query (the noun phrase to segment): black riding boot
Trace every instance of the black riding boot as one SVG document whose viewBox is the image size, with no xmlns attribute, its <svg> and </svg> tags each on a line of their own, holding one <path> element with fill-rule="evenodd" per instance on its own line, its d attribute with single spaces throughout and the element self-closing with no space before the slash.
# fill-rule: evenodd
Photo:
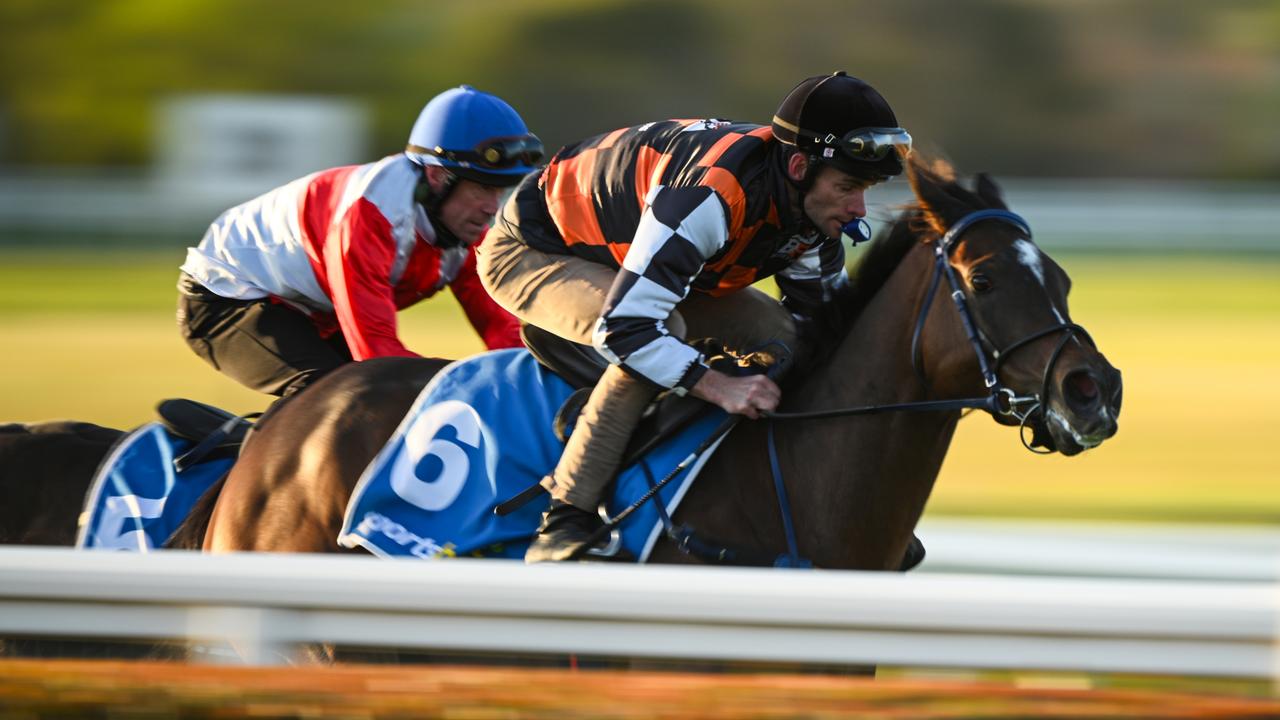
<svg viewBox="0 0 1280 720">
<path fill-rule="evenodd" d="M 524 556 L 526 563 L 561 561 L 567 560 L 587 543 L 593 533 L 604 524 L 597 514 L 583 510 L 559 500 L 552 500 L 549 509 L 543 513 L 541 524 L 537 531 L 537 535 Z"/>
</svg>

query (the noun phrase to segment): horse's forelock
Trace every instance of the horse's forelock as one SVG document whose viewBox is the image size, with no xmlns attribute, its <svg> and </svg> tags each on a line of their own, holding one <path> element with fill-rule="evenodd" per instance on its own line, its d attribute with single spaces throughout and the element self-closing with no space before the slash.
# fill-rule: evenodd
<svg viewBox="0 0 1280 720">
<path fill-rule="evenodd" d="M 917 154 L 912 156 L 908 169 L 908 176 L 917 198 L 918 218 L 914 218 L 917 231 L 937 236 L 944 234 L 948 228 L 966 214 L 975 210 L 991 207 L 1005 208 L 998 186 L 986 176 L 978 177 L 976 192 L 962 185 L 953 166 L 945 160 L 930 158 Z"/>
<path fill-rule="evenodd" d="M 921 164 L 927 164 L 930 173 L 942 182 L 953 183 L 957 181 L 958 174 L 954 166 L 947 160 L 940 157 L 935 157 L 921 156 Z"/>
</svg>

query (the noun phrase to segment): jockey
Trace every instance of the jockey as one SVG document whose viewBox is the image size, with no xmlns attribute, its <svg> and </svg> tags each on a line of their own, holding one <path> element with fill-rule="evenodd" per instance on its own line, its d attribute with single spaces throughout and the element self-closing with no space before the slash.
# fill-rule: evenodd
<svg viewBox="0 0 1280 720">
<path fill-rule="evenodd" d="M 398 339 L 396 312 L 450 286 L 472 325 L 490 349 L 520 346 L 518 322 L 490 298 L 477 278 L 474 248 L 484 234 L 505 190 L 533 170 L 542 156 L 542 145 L 511 106 L 496 96 L 463 86 L 442 92 L 425 106 L 411 131 L 405 152 L 368 164 L 335 168 L 310 174 L 227 211 L 214 221 L 197 247 L 190 248 L 179 279 L 178 324 L 188 345 L 206 362 L 246 386 L 276 396 L 289 396 L 343 363 L 384 356 L 417 356 Z"/>
<path fill-rule="evenodd" d="M 752 419 L 778 406 L 780 389 L 764 375 L 735 377 L 707 367 L 706 358 L 683 340 L 714 336 L 732 350 L 747 350 L 773 342 L 799 353 L 796 318 L 814 318 L 848 287 L 841 234 L 868 236 L 864 191 L 901 172 L 912 141 L 883 97 L 867 83 L 842 73 L 806 78 L 786 96 L 769 126 L 710 120 L 667 120 L 618 130 L 563 147 L 541 173 L 525 177 L 505 206 L 478 257 L 480 277 L 496 301 L 525 322 L 576 343 L 589 344 L 610 363 L 587 400 L 556 469 L 542 481 L 553 498 L 525 558 L 527 562 L 564 560 L 578 551 L 601 522 L 595 510 L 646 405 L 660 389 L 691 395 Z M 780 302 L 749 285 L 773 274 L 783 295 Z"/>
</svg>

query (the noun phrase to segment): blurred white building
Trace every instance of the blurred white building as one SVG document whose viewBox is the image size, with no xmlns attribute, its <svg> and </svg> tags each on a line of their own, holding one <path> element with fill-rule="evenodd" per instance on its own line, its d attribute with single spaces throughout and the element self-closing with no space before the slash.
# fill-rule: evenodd
<svg viewBox="0 0 1280 720">
<path fill-rule="evenodd" d="M 375 160 L 380 153 L 368 147 L 369 113 L 362 103 L 345 98 L 262 95 L 187 95 L 164 100 L 156 105 L 154 165 L 141 169 L 100 168 L 8 169 L 0 176 L 0 240 L 30 241 L 44 235 L 109 235 L 140 239 L 199 234 L 221 211 L 307 173 L 329 167 Z M 400 148 L 383 148 L 384 153 L 396 152 Z"/>
<path fill-rule="evenodd" d="M 160 192 L 226 204 L 241 201 L 308 173 L 330 167 L 369 161 L 367 143 L 368 116 L 362 105 L 342 98 L 232 95 L 197 95 L 173 98 L 160 104 L 157 111 L 156 156 L 155 175 Z"/>
</svg>

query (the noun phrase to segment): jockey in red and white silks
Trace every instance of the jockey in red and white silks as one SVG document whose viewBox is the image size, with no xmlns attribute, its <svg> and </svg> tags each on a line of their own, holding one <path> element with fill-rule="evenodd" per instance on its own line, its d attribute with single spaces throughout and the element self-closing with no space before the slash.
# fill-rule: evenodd
<svg viewBox="0 0 1280 720">
<path fill-rule="evenodd" d="M 521 346 L 518 321 L 491 299 L 477 277 L 475 252 L 506 189 L 534 170 L 543 148 L 513 108 L 495 96 L 464 86 L 441 93 L 426 105 L 415 124 L 404 152 L 372 163 L 328 169 L 305 176 L 224 212 L 209 228 L 201 242 L 189 250 L 179 281 L 178 322 L 187 343 L 205 362 L 244 385 L 273 395 L 291 395 L 341 364 L 385 356 L 417 356 L 399 339 L 396 312 L 450 286 L 488 349 Z"/>
<path fill-rule="evenodd" d="M 474 252 L 470 246 L 437 247 L 437 235 L 422 206 L 412 196 L 423 170 L 402 153 L 369 164 L 331 169 L 308 175 L 225 212 L 209 228 L 199 246 L 189 249 L 182 271 L 215 295 L 236 300 L 275 298 L 310 315 L 323 334 L 339 328 L 355 361 L 382 356 L 416 356 L 397 336 L 396 312 L 450 286 L 471 322 L 489 349 L 520 345 L 516 320 L 489 297 L 476 276 Z"/>
</svg>

